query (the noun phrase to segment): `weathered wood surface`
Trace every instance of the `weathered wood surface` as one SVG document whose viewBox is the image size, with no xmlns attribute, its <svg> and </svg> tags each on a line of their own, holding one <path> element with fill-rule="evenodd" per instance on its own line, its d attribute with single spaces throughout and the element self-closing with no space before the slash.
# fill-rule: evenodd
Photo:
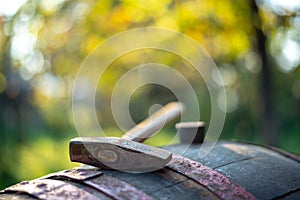
<svg viewBox="0 0 300 200">
<path fill-rule="evenodd" d="M 87 199 L 187 199 L 220 199 L 220 195 L 215 194 L 213 188 L 209 188 L 209 185 L 202 185 L 187 176 L 175 171 L 168 167 L 155 172 L 136 174 L 110 170 L 100 170 L 89 167 L 82 167 L 81 169 L 67 170 L 57 173 L 51 174 L 34 181 L 37 182 L 41 181 L 40 185 L 36 184 L 31 190 L 17 188 L 23 183 L 8 188 L 0 194 L 0 199 L 80 199 L 84 197 Z M 219 142 L 209 154 L 205 158 L 201 159 L 198 157 L 200 145 L 193 145 L 182 155 L 200 163 L 214 171 L 227 177 L 232 183 L 245 189 L 258 199 L 300 199 L 300 162 L 287 157 L 281 153 L 270 149 L 254 145 L 235 142 Z M 181 145 L 165 146 L 165 148 L 174 151 L 178 151 L 185 146 Z"/>
<path fill-rule="evenodd" d="M 300 190 L 300 163 L 284 156 L 279 153 L 269 149 L 255 145 L 232 142 L 219 142 L 214 148 L 204 159 L 198 159 L 198 153 L 199 147 L 193 146 L 183 155 L 206 165 L 225 175 L 234 183 L 241 186 L 251 193 L 259 199 L 270 199 L 285 195 L 286 194 L 295 192 Z M 167 149 L 174 149 L 178 150 L 178 146 L 171 146 Z M 300 199 L 299 195 L 297 199 Z"/>
</svg>

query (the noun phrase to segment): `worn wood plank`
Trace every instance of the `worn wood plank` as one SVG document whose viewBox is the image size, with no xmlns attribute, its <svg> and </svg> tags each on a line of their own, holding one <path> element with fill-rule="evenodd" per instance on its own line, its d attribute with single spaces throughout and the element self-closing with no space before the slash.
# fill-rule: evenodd
<svg viewBox="0 0 300 200">
<path fill-rule="evenodd" d="M 253 159 L 236 162 L 228 165 L 217 168 L 216 170 L 222 173 L 228 177 L 233 182 L 244 187 L 248 191 L 255 195 L 259 199 L 271 199 L 289 192 L 289 191 L 294 190 L 300 188 L 300 166 L 292 165 L 291 160 L 283 158 L 275 159 L 270 156 L 266 155 L 263 157 L 258 157 Z"/>
<path fill-rule="evenodd" d="M 188 178 L 181 175 L 176 172 L 173 171 L 168 169 L 162 169 L 157 172 L 149 173 L 139 173 L 133 174 L 117 171 L 106 170 L 104 173 L 105 174 L 129 183 L 138 188 L 149 194 L 162 188 L 168 187 L 188 179 Z"/>
<path fill-rule="evenodd" d="M 275 198 L 275 200 L 297 200 L 295 199 L 299 200 L 300 198 L 300 190 L 296 190 L 298 191 L 293 191 L 289 193 L 279 197 Z"/>
<path fill-rule="evenodd" d="M 121 172 L 111 171 L 104 171 L 104 174 L 112 176 L 123 181 L 127 182 L 143 191 L 157 199 L 180 199 L 178 200 L 187 199 L 220 199 L 206 188 L 193 181 L 182 175 L 169 169 L 164 169 L 151 173 L 129 174 Z"/>
<path fill-rule="evenodd" d="M 181 156 L 183 156 L 202 163 L 209 167 L 214 168 L 234 162 L 241 160 L 252 158 L 258 156 L 259 152 L 247 148 L 243 148 L 244 144 L 242 144 L 241 143 L 239 152 L 233 150 L 223 145 L 225 145 L 236 144 L 231 142 L 227 142 L 225 143 L 221 142 L 216 144 L 212 150 L 207 156 L 203 158 L 199 158 L 199 152 L 201 145 L 191 145 L 188 150 L 184 152 Z M 187 147 L 184 145 L 170 145 L 172 146 L 168 146 L 164 147 L 164 148 L 173 152 L 173 153 L 180 154 Z"/>
<path fill-rule="evenodd" d="M 204 199 L 215 200 L 219 199 L 218 197 L 197 183 L 192 180 L 186 180 L 178 183 L 165 188 L 162 188 L 159 190 L 153 192 L 150 194 L 157 199 L 170 200 L 195 199 Z"/>
<path fill-rule="evenodd" d="M 269 199 L 289 193 L 292 190 L 300 189 L 300 164 L 296 161 L 286 157 L 275 151 L 260 146 L 235 142 L 219 142 L 209 154 L 204 159 L 200 159 L 198 155 L 200 146 L 196 145 L 193 146 L 186 152 L 183 155 L 213 168 L 226 176 L 235 184 L 240 185 L 259 199 Z M 171 149 L 183 148 L 181 145 L 176 145 L 166 148 Z"/>
</svg>

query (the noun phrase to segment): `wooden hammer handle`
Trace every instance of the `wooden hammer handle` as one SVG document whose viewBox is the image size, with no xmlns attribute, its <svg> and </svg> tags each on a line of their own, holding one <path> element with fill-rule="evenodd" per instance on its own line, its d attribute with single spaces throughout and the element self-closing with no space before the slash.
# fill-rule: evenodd
<svg viewBox="0 0 300 200">
<path fill-rule="evenodd" d="M 125 133 L 121 138 L 138 142 L 142 142 L 148 138 L 161 129 L 164 125 L 180 116 L 184 108 L 183 104 L 178 102 L 171 102 L 166 105 L 154 113 L 146 119 Z"/>
</svg>

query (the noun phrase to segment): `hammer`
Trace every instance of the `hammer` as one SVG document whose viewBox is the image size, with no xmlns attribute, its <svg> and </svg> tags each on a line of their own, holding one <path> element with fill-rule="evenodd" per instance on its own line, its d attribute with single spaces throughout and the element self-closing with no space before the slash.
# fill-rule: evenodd
<svg viewBox="0 0 300 200">
<path fill-rule="evenodd" d="M 166 105 L 154 113 L 146 119 L 125 133 L 121 138 L 113 137 L 80 137 L 70 140 L 69 148 L 71 161 L 83 163 L 101 168 L 102 169 L 115 169 L 130 172 L 142 172 L 153 171 L 164 167 L 172 158 L 172 154 L 168 151 L 155 147 L 140 143 L 158 131 L 167 123 L 180 116 L 183 110 L 183 104 L 178 102 L 171 102 Z"/>
</svg>

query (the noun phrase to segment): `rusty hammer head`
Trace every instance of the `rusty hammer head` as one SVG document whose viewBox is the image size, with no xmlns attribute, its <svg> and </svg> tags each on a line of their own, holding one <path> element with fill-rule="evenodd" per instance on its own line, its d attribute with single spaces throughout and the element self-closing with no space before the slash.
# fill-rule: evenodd
<svg viewBox="0 0 300 200">
<path fill-rule="evenodd" d="M 180 115 L 183 109 L 182 103 L 174 102 L 168 104 L 139 124 L 127 132 L 122 138 L 112 137 L 81 137 L 75 138 L 70 141 L 70 155 L 71 161 L 84 163 L 98 167 L 102 169 L 115 169 L 130 172 L 145 172 L 159 169 L 163 167 L 171 160 L 172 154 L 165 150 L 140 143 L 162 128 L 167 123 Z"/>
<path fill-rule="evenodd" d="M 90 138 L 80 137 L 74 139 L 70 141 L 70 157 L 72 161 L 79 162 L 98 167 L 102 169 L 114 169 L 131 172 L 140 172 L 151 171 L 159 169 L 163 167 L 170 161 L 172 156 L 171 153 L 165 150 L 129 140 L 119 138 L 115 137 L 108 137 Z"/>
</svg>

